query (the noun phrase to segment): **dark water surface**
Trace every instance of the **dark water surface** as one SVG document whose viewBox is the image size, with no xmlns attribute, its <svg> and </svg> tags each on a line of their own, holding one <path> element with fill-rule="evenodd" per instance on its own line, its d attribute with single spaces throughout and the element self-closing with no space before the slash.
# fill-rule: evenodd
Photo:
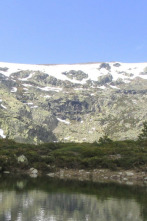
<svg viewBox="0 0 147 221">
<path fill-rule="evenodd" d="M 128 186 L 112 184 L 108 184 L 85 182 L 81 182 L 57 180 L 46 177 L 31 178 L 29 177 L 15 177 L 11 175 L 0 177 L 0 221 L 72 221 L 147 221 L 147 189 L 144 187 Z"/>
</svg>

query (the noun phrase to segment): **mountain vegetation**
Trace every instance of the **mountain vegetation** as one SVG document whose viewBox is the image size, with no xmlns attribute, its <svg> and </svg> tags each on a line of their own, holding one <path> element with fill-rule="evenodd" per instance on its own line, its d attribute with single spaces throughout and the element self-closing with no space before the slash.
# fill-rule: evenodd
<svg viewBox="0 0 147 221">
<path fill-rule="evenodd" d="M 102 168 L 108 168 L 112 170 L 123 169 L 136 169 L 140 170 L 147 171 L 147 139 L 135 141 L 130 140 L 124 141 L 113 141 L 105 138 L 101 138 L 100 142 L 88 143 L 46 143 L 38 145 L 17 143 L 15 141 L 6 139 L 0 139 L 0 170 L 3 171 L 7 170 L 13 172 L 21 170 L 27 170 L 31 167 L 37 168 L 40 172 L 53 171 L 57 170 L 59 168 L 87 169 Z M 27 158 L 27 162 L 22 163 L 18 161 L 18 158 L 23 155 Z"/>
</svg>

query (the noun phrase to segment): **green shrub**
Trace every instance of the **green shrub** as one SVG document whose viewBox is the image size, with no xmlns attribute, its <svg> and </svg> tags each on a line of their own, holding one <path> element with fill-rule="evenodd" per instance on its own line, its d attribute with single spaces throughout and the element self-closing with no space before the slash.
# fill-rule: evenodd
<svg viewBox="0 0 147 221">
<path fill-rule="evenodd" d="M 34 162 L 32 165 L 32 167 L 38 170 L 42 171 L 46 172 L 44 171 L 49 171 L 49 168 L 45 162 Z"/>
<path fill-rule="evenodd" d="M 113 142 L 108 136 L 106 133 L 103 137 L 100 137 L 98 143 L 101 145 L 111 143 Z"/>
<path fill-rule="evenodd" d="M 138 137 L 139 142 L 140 141 L 145 140 L 147 140 L 147 122 L 146 120 L 143 124 L 143 128 L 142 131 Z"/>
</svg>

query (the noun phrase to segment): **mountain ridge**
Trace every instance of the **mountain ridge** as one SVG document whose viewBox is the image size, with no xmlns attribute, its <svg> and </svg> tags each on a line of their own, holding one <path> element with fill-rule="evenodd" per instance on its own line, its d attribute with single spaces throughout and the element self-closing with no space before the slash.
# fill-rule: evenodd
<svg viewBox="0 0 147 221">
<path fill-rule="evenodd" d="M 147 119 L 147 63 L 134 63 L 106 62 L 79 64 L 39 65 L 19 64 L 0 62 L 0 136 L 12 138 L 19 142 L 37 143 L 44 142 L 56 142 L 60 141 L 67 142 L 93 142 L 97 140 L 106 133 L 113 139 L 137 139 L 138 134 L 141 129 L 142 122 Z"/>
</svg>

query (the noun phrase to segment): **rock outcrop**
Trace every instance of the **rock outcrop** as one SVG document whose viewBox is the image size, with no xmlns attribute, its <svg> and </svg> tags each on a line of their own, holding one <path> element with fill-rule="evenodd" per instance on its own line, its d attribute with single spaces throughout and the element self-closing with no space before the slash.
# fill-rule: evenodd
<svg viewBox="0 0 147 221">
<path fill-rule="evenodd" d="M 136 139 L 142 128 L 142 122 L 147 120 L 147 63 L 127 64 L 115 62 L 109 63 L 100 63 L 72 65 L 24 65 L 18 64 L 0 63 L 0 137 L 13 139 L 18 142 L 35 143 L 64 141 L 62 142 L 93 142 L 97 140 L 106 133 L 113 139 Z"/>
</svg>

